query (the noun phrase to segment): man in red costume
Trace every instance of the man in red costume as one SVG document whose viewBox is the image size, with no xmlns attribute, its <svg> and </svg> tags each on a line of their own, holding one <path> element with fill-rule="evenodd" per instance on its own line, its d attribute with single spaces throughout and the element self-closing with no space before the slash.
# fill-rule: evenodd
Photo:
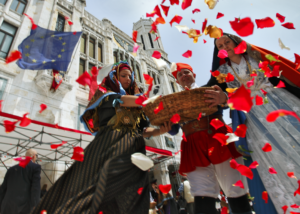
<svg viewBox="0 0 300 214">
<path fill-rule="evenodd" d="M 243 164 L 243 157 L 236 149 L 234 143 L 230 143 L 226 145 L 222 146 L 220 142 L 212 137 L 217 133 L 221 133 L 226 134 L 232 132 L 231 128 L 226 126 L 222 118 L 223 109 L 218 105 L 218 111 L 210 116 L 203 117 L 199 120 L 195 119 L 191 121 L 181 124 L 173 125 L 172 129 L 169 133 L 173 135 L 178 133 L 180 126 L 185 134 L 186 140 L 182 140 L 181 145 L 181 161 L 179 173 L 186 174 L 191 186 L 191 192 L 195 199 L 195 214 L 213 214 L 217 213 L 215 205 L 221 186 L 228 198 L 228 201 L 233 211 L 233 214 L 252 214 L 251 209 L 247 198 L 248 188 L 247 179 L 236 170 L 230 167 L 230 160 L 235 159 L 239 164 Z M 196 75 L 190 65 L 182 63 L 173 63 L 171 69 L 173 75 L 181 86 L 186 89 L 194 89 L 198 87 L 195 81 Z M 205 101 L 210 103 L 210 107 L 218 104 L 227 102 L 227 96 L 219 86 L 213 86 L 216 90 L 207 90 L 205 96 L 211 99 Z M 210 125 L 211 120 L 218 118 L 225 125 L 217 129 Z M 244 183 L 244 189 L 232 185 L 240 180 Z"/>
</svg>

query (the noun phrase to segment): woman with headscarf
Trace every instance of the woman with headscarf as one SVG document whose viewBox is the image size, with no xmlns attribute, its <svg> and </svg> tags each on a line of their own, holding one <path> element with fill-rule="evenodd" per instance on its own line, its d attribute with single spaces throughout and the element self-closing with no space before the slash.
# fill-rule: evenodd
<svg viewBox="0 0 300 214">
<path fill-rule="evenodd" d="M 234 132 L 239 124 L 246 124 L 247 128 L 247 132 L 246 139 L 242 138 L 236 143 L 238 148 L 242 149 L 246 153 L 251 149 L 251 158 L 259 163 L 257 170 L 264 186 L 266 189 L 277 211 L 282 212 L 283 205 L 300 204 L 299 198 L 294 197 L 294 192 L 298 188 L 298 184 L 296 180 L 287 177 L 287 172 L 294 172 L 296 177 L 300 177 L 300 123 L 295 117 L 279 117 L 275 122 L 271 123 L 266 121 L 266 116 L 271 112 L 280 109 L 293 111 L 300 116 L 300 88 L 300 72 L 295 69 L 296 65 L 290 61 L 267 50 L 247 43 L 247 49 L 245 53 L 241 54 L 236 54 L 234 50 L 243 40 L 239 37 L 227 34 L 225 34 L 215 41 L 215 46 L 212 72 L 217 70 L 222 74 L 230 74 L 234 76 L 234 80 L 226 83 L 217 81 L 215 77 L 211 78 L 207 85 L 212 85 L 217 84 L 225 91 L 226 88 L 238 88 L 243 84 L 247 89 L 247 82 L 254 79 L 253 84 L 248 84 L 251 91 L 251 97 L 259 96 L 264 97 L 263 91 L 267 93 L 268 104 L 260 105 L 256 105 L 254 98 L 253 101 L 254 104 L 250 112 L 246 114 L 241 111 L 231 111 Z M 266 77 L 265 74 L 259 71 L 259 62 L 267 60 L 270 55 L 278 57 L 274 65 L 268 67 L 272 70 L 272 66 L 279 65 L 282 72 L 280 78 L 276 77 Z M 219 50 L 226 50 L 228 56 L 225 60 L 217 57 Z M 272 147 L 272 152 L 264 152 L 262 149 L 266 143 L 270 143 Z M 276 176 L 268 172 L 269 167 L 274 167 L 277 172 Z M 280 80 L 285 84 L 285 88 L 273 88 L 278 84 Z M 259 203 L 260 199 L 256 199 L 255 203 Z M 251 193 L 251 180 L 249 185 Z M 250 74 L 257 73 L 257 76 Z"/>
<path fill-rule="evenodd" d="M 80 119 L 84 124 L 86 129 L 92 133 L 95 137 L 93 141 L 87 146 L 84 152 L 84 161 L 80 162 L 76 161 L 56 182 L 49 190 L 34 210 L 33 213 L 40 214 L 42 210 L 46 210 L 48 214 L 56 213 L 59 214 L 69 213 L 116 214 L 148 214 L 150 197 L 149 198 L 148 175 L 147 170 L 144 171 L 134 165 L 131 159 L 131 155 L 135 153 L 146 154 L 144 137 L 156 136 L 164 133 L 169 130 L 170 124 L 163 126 L 158 129 L 147 127 L 148 123 L 139 105 L 135 103 L 140 91 L 134 80 L 134 73 L 127 62 L 121 62 L 114 65 L 109 73 L 103 80 Z"/>
</svg>

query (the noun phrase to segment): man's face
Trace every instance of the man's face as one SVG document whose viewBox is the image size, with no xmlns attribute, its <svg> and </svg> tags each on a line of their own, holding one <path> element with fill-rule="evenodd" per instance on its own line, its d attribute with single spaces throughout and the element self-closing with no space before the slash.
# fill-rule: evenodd
<svg viewBox="0 0 300 214">
<path fill-rule="evenodd" d="M 194 75 L 190 70 L 186 69 L 181 69 L 177 74 L 177 78 L 180 85 L 184 88 L 186 86 L 190 88 L 191 86 L 195 81 Z"/>
</svg>

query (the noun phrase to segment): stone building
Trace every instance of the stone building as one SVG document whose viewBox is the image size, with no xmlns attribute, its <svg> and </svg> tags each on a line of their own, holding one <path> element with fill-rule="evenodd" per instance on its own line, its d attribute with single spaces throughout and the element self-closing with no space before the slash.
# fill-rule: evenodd
<svg viewBox="0 0 300 214">
<path fill-rule="evenodd" d="M 89 88 L 79 85 L 75 80 L 85 71 L 89 72 L 93 66 L 100 67 L 108 66 L 120 60 L 127 60 L 133 68 L 136 74 L 136 80 L 139 86 L 146 91 L 147 87 L 142 74 L 150 74 L 154 79 L 154 84 L 162 87 L 162 94 L 165 95 L 182 90 L 181 89 L 170 72 L 170 63 L 168 59 L 168 55 L 164 50 L 161 39 L 154 41 L 156 36 L 149 33 L 153 21 L 149 19 L 141 19 L 133 24 L 133 30 L 138 30 L 138 43 L 140 47 L 136 55 L 132 53 L 134 44 L 130 36 L 123 32 L 108 19 L 99 19 L 85 10 L 86 3 L 84 0 L 0 0 L 0 100 L 4 100 L 2 104 L 2 111 L 11 114 L 21 116 L 28 111 L 30 119 L 74 129 L 85 130 L 78 120 L 88 103 Z M 32 17 L 35 23 L 41 27 L 55 31 L 82 31 L 83 33 L 79 43 L 75 48 L 68 70 L 63 77 L 63 82 L 55 92 L 49 90 L 53 79 L 52 70 L 23 70 L 14 63 L 6 64 L 5 59 L 12 50 L 17 50 L 19 44 L 30 34 L 31 23 L 24 13 Z M 179 162 L 178 155 L 173 159 L 156 165 L 150 174 L 150 179 L 157 178 L 159 183 L 165 184 L 176 180 L 172 175 L 176 170 L 176 166 Z M 181 134 L 174 137 L 167 134 L 147 140 L 147 145 L 168 150 L 174 152 L 178 151 L 180 146 Z M 57 163 L 48 163 L 43 167 L 48 177 L 55 181 L 66 169 Z M 158 68 L 151 57 L 154 50 L 160 51 L 166 64 L 163 68 Z M 6 170 L 2 165 L 0 169 L 0 181 L 2 180 Z M 46 110 L 40 114 L 39 110 L 42 103 L 48 106 Z M 49 183 L 48 178 L 42 175 L 42 183 Z M 99 72 L 99 83 L 106 74 Z M 73 25 L 69 25 L 64 18 L 68 16 Z M 13 161 L 7 161 L 8 166 L 17 163 Z M 0 149 L 2 153 L 7 152 Z M 56 170 L 55 175 L 51 174 Z"/>
</svg>

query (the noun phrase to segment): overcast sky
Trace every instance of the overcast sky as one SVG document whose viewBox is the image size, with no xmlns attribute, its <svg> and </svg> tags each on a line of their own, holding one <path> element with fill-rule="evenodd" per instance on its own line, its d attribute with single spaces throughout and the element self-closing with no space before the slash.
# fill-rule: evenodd
<svg viewBox="0 0 300 214">
<path fill-rule="evenodd" d="M 187 35 L 181 33 L 173 26 L 178 24 L 174 22 L 172 28 L 169 23 L 175 15 L 179 15 L 183 17 L 180 25 L 186 25 L 192 28 L 201 30 L 204 19 L 208 19 L 207 25 L 215 25 L 223 29 L 224 32 L 235 34 L 228 21 L 233 21 L 235 17 L 250 17 L 254 23 L 256 19 L 261 19 L 267 17 L 271 17 L 276 23 L 273 28 L 257 29 L 256 24 L 253 35 L 247 37 L 243 37 L 244 40 L 250 43 L 270 50 L 294 62 L 294 53 L 300 54 L 300 0 L 220 0 L 214 9 L 210 10 L 203 0 L 193 0 L 192 5 L 184 11 L 180 8 L 182 0 L 180 0 L 180 4 L 171 6 L 167 18 L 163 15 L 166 21 L 166 25 L 159 25 L 159 29 L 165 52 L 168 53 L 168 59 L 172 62 L 182 62 L 190 64 L 193 68 L 197 75 L 196 81 L 198 85 L 203 85 L 209 80 L 212 61 L 213 47 L 213 40 L 208 35 L 199 37 L 198 43 L 194 44 L 192 39 L 189 39 Z M 131 36 L 132 34 L 133 23 L 137 21 L 142 17 L 146 18 L 146 13 L 150 13 L 156 5 L 161 4 L 162 0 L 87 0 L 87 5 L 86 10 L 101 20 L 106 17 L 116 26 L 127 34 Z M 276 17 L 277 12 L 286 17 L 285 21 L 294 23 L 295 30 L 291 30 L 284 28 Z M 279 37 L 285 45 L 291 48 L 291 51 L 280 49 L 278 42 Z M 192 50 L 193 54 L 190 59 L 185 58 L 181 55 L 188 50 Z M 219 11 L 226 16 L 219 19 L 215 19 Z M 199 8 L 202 12 L 192 14 L 192 9 Z M 166 0 L 164 6 L 170 6 L 170 1 Z M 206 44 L 202 43 L 204 38 L 207 42 Z M 195 20 L 196 24 L 192 23 L 191 19 Z M 226 122 L 229 122 L 227 115 Z"/>
</svg>

